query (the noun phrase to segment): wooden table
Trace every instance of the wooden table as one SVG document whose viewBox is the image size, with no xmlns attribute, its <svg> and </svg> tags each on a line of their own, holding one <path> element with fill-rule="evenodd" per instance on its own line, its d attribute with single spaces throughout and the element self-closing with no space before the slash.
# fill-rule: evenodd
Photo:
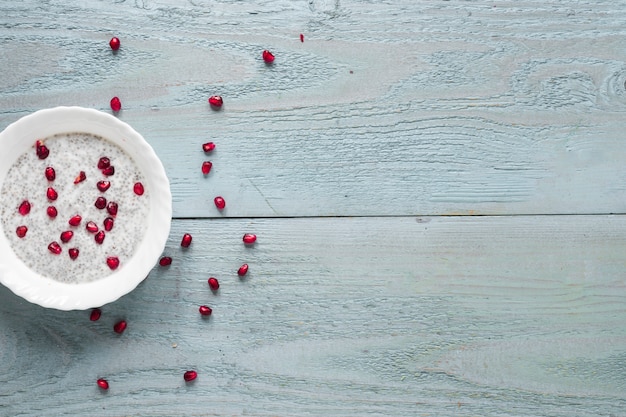
<svg viewBox="0 0 626 417">
<path fill-rule="evenodd" d="M 64 1 L 0 1 L 0 128 L 37 109 L 73 104 L 107 111 L 111 97 L 120 96 L 123 108 L 118 117 L 143 134 L 162 159 L 171 182 L 175 215 L 166 253 L 175 259 L 169 268 L 157 267 L 134 292 L 103 308 L 102 319 L 90 323 L 88 311 L 61 312 L 33 306 L 0 287 L 0 416 L 626 416 L 626 43 L 625 2 L 373 0 L 252 1 L 192 0 Z M 206 158 L 200 144 L 214 141 L 213 171 L 205 179 L 199 167 Z M 206 99 L 217 93 L 225 98 L 222 111 L 212 111 Z M 120 317 L 128 321 L 128 331 L 118 337 L 111 327 Z M 183 233 L 193 233 L 193 246 L 184 253 L 178 243 Z M 259 236 L 256 246 L 245 248 L 240 237 L 248 231 Z M 224 195 L 228 208 L 221 214 L 211 202 L 216 195 Z M 214 295 L 207 287 L 208 276 L 218 277 L 222 288 Z M 183 372 L 194 368 L 200 376 L 193 384 L 184 383 Z M 265 48 L 276 54 L 274 65 L 265 65 L 260 55 Z M 240 280 L 235 271 L 243 262 L 250 264 L 250 275 Z M 214 308 L 209 321 L 197 314 L 201 303 Z M 113 54 L 107 43 L 112 36 L 120 37 L 122 48 Z M 111 383 L 106 393 L 94 381 L 102 376 Z"/>
</svg>

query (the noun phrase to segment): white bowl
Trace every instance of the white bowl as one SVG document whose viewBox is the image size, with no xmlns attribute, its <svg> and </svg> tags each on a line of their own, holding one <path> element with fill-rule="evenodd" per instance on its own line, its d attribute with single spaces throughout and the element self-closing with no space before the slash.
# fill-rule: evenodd
<svg viewBox="0 0 626 417">
<path fill-rule="evenodd" d="M 164 249 L 170 230 L 172 211 L 172 200 L 168 180 L 161 162 L 149 144 L 132 128 L 112 115 L 96 110 L 77 107 L 59 107 L 37 111 L 22 118 L 7 127 L 0 135 L 0 190 L 10 168 L 21 155 L 32 149 L 35 140 L 57 134 L 82 132 L 100 136 L 116 144 L 132 157 L 143 175 L 150 194 L 150 201 L 146 232 L 131 258 L 109 275 L 94 281 L 78 283 L 64 283 L 44 276 L 33 271 L 20 260 L 13 250 L 0 223 L 0 282 L 22 298 L 45 307 L 67 310 L 94 308 L 109 303 L 130 292 L 145 279 L 158 260 Z"/>
</svg>

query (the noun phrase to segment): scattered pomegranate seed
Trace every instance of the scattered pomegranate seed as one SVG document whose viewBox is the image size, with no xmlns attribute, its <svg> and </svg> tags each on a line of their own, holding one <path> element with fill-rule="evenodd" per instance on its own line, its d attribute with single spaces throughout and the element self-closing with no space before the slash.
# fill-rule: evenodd
<svg viewBox="0 0 626 417">
<path fill-rule="evenodd" d="M 90 321 L 98 321 L 100 318 L 102 313 L 100 309 L 98 308 L 93 308 L 90 314 Z"/>
<path fill-rule="evenodd" d="M 102 244 L 106 236 L 104 231 L 100 231 L 95 234 L 94 239 L 97 244 Z"/>
<path fill-rule="evenodd" d="M 203 151 L 206 153 L 212 152 L 215 148 L 216 147 L 214 143 L 212 142 L 206 142 L 208 143 L 204 143 L 202 146 Z"/>
<path fill-rule="evenodd" d="M 127 322 L 124 320 L 122 320 L 114 324 L 113 330 L 117 333 L 120 334 L 124 332 L 125 331 L 127 327 Z"/>
<path fill-rule="evenodd" d="M 65 243 L 69 242 L 72 238 L 74 233 L 73 232 L 68 230 L 61 233 L 60 238 L 60 240 L 64 243 Z"/>
<path fill-rule="evenodd" d="M 82 219 L 82 217 L 81 216 L 77 214 L 69 219 L 68 223 L 72 226 L 77 226 L 81 223 Z"/>
<path fill-rule="evenodd" d="M 88 221 L 86 225 L 86 230 L 91 233 L 95 233 L 98 232 L 99 229 L 96 223 L 92 221 Z"/>
<path fill-rule="evenodd" d="M 21 225 L 23 226 L 18 226 L 16 229 L 16 233 L 19 238 L 22 238 L 26 236 L 28 230 L 27 226 Z"/>
<path fill-rule="evenodd" d="M 54 188 L 50 187 L 49 186 L 46 193 L 48 200 L 53 201 L 57 199 L 58 198 L 58 194 Z"/>
<path fill-rule="evenodd" d="M 217 291 L 219 288 L 219 282 L 216 278 L 212 277 L 211 276 L 208 280 L 208 284 L 211 290 L 213 291 Z"/>
<path fill-rule="evenodd" d="M 48 245 L 48 250 L 52 253 L 56 255 L 59 255 L 62 251 L 62 249 L 60 245 L 56 242 L 53 242 Z"/>
<path fill-rule="evenodd" d="M 138 182 L 134 184 L 133 189 L 134 193 L 139 196 L 143 195 L 145 190 L 143 184 L 140 182 Z"/>
<path fill-rule="evenodd" d="M 237 273 L 239 276 L 243 276 L 247 274 L 249 269 L 249 268 L 248 264 L 244 264 L 238 269 Z"/>
<path fill-rule="evenodd" d="M 244 244 L 249 245 L 254 244 L 257 238 L 258 237 L 254 234 L 251 234 L 247 233 L 243 235 L 243 239 Z"/>
<path fill-rule="evenodd" d="M 274 55 L 269 51 L 268 50 L 264 50 L 262 54 L 263 59 L 266 63 L 271 64 L 275 59 Z"/>
<path fill-rule="evenodd" d="M 212 167 L 212 163 L 209 161 L 204 161 L 201 168 L 202 172 L 204 175 L 208 175 L 210 172 Z"/>
<path fill-rule="evenodd" d="M 116 113 L 120 111 L 122 106 L 121 103 L 120 99 L 117 97 L 113 97 L 110 101 L 110 107 L 114 113 L 115 111 Z"/>
<path fill-rule="evenodd" d="M 109 202 L 107 205 L 107 211 L 110 215 L 115 217 L 117 215 L 118 209 L 118 204 L 115 202 Z"/>
<path fill-rule="evenodd" d="M 45 171 L 45 175 L 48 181 L 54 181 L 56 177 L 56 173 L 54 168 L 52 167 L 46 167 Z"/>
<path fill-rule="evenodd" d="M 110 187 L 110 185 L 111 185 L 109 181 L 98 181 L 97 186 L 97 187 L 99 191 L 103 192 L 107 191 Z"/>
<path fill-rule="evenodd" d="M 187 233 L 183 235 L 180 245 L 185 248 L 189 247 L 192 241 L 192 236 L 189 234 Z"/>
<path fill-rule="evenodd" d="M 101 170 L 109 167 L 110 165 L 110 159 L 107 157 L 101 157 L 98 162 L 97 167 Z"/>
<path fill-rule="evenodd" d="M 102 197 L 98 197 L 95 202 L 94 204 L 96 208 L 100 209 L 104 209 L 106 207 L 107 203 L 107 202 L 106 198 Z"/>
<path fill-rule="evenodd" d="M 159 261 L 159 265 L 164 267 L 167 266 L 171 265 L 172 261 L 172 258 L 167 256 L 163 256 Z"/>
<path fill-rule="evenodd" d="M 215 95 L 216 96 L 211 96 L 208 100 L 209 104 L 214 108 L 217 109 L 221 108 L 223 104 L 223 100 L 221 96 Z"/>
<path fill-rule="evenodd" d="M 78 175 L 79 176 L 76 176 L 74 180 L 74 184 L 77 184 L 86 180 L 86 174 L 84 171 L 80 171 Z"/>
<path fill-rule="evenodd" d="M 197 372 L 193 370 L 189 370 L 184 373 L 183 377 L 186 382 L 190 382 L 196 379 L 197 377 Z"/>
<path fill-rule="evenodd" d="M 103 222 L 104 227 L 105 231 L 111 231 L 114 225 L 114 219 L 111 217 L 107 217 Z"/>
<path fill-rule="evenodd" d="M 69 250 L 68 248 L 69 257 L 73 260 L 75 260 L 79 255 L 79 249 L 77 248 L 70 248 Z"/>
<path fill-rule="evenodd" d="M 48 216 L 52 218 L 54 218 L 58 215 L 58 211 L 57 211 L 56 207 L 52 206 L 49 206 L 46 211 Z"/>
<path fill-rule="evenodd" d="M 304 42 L 304 35 L 302 34 L 300 34 L 300 41 L 303 42 Z"/>
<path fill-rule="evenodd" d="M 212 309 L 209 307 L 205 305 L 203 305 L 199 307 L 199 313 L 203 316 L 210 316 L 212 313 Z"/>
<path fill-rule="evenodd" d="M 225 208 L 226 204 L 225 200 L 220 196 L 214 198 L 214 203 L 218 210 L 222 210 Z"/>
<path fill-rule="evenodd" d="M 112 37 L 109 43 L 111 49 L 115 51 L 119 50 L 119 49 L 121 45 L 120 40 L 116 37 Z"/>
<path fill-rule="evenodd" d="M 114 175 L 115 171 L 115 170 L 114 166 L 110 166 L 101 170 L 102 174 L 108 177 Z"/>
<path fill-rule="evenodd" d="M 115 257 L 108 257 L 106 260 L 107 264 L 111 270 L 114 270 L 118 268 L 120 263 L 119 258 Z"/>
<path fill-rule="evenodd" d="M 107 390 L 109 389 L 109 385 L 108 381 L 102 378 L 101 378 L 96 381 L 99 388 L 100 388 L 103 390 Z"/>
<path fill-rule="evenodd" d="M 23 216 L 24 216 L 30 213 L 31 207 L 30 203 L 26 200 L 24 200 L 20 205 L 18 209 L 19 213 Z"/>
<path fill-rule="evenodd" d="M 42 160 L 47 158 L 49 155 L 49 149 L 44 145 L 42 141 L 38 140 L 37 142 L 36 140 L 36 153 L 38 157 L 38 158 Z"/>
</svg>

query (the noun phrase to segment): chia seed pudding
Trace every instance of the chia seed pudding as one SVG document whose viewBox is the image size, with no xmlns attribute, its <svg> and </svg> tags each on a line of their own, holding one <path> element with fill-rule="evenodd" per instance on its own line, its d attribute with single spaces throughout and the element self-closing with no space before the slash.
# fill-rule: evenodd
<svg viewBox="0 0 626 417">
<path fill-rule="evenodd" d="M 119 259 L 119 269 L 130 259 L 144 236 L 149 209 L 149 189 L 141 187 L 142 194 L 138 195 L 134 184 L 140 183 L 145 186 L 146 182 L 133 159 L 118 146 L 102 137 L 87 133 L 72 132 L 48 137 L 39 141 L 49 149 L 49 155 L 41 160 L 33 148 L 19 157 L 9 170 L 0 191 L 0 220 L 6 236 L 17 257 L 35 272 L 54 280 L 66 283 L 80 283 L 98 280 L 113 273 L 113 268 L 106 260 L 113 257 Z M 107 208 L 99 209 L 94 204 L 98 197 L 104 197 L 109 202 L 117 202 L 119 209 L 116 215 L 109 214 Z M 107 157 L 114 168 L 114 174 L 107 177 L 97 165 L 101 157 Z M 96 242 L 95 232 L 86 229 L 87 222 L 94 222 L 100 231 L 104 231 L 105 237 L 101 244 Z M 54 168 L 57 177 L 50 182 L 45 175 L 47 166 Z M 30 213 L 21 215 L 19 208 L 23 201 L 30 202 Z M 78 214 L 83 218 L 78 226 L 68 225 L 68 220 Z M 113 229 L 105 231 L 104 220 L 109 217 L 114 219 Z M 70 240 L 64 243 L 60 235 L 68 230 L 74 232 Z M 108 181 L 111 187 L 101 192 L 97 185 L 99 181 Z M 56 255 L 48 246 L 53 242 L 57 242 L 62 252 Z M 48 206 L 54 206 L 58 213 L 56 217 L 50 217 L 47 212 Z M 29 231 L 22 237 L 15 231 L 21 226 L 26 226 Z M 48 192 L 50 186 L 58 193 L 58 198 L 52 201 Z M 75 182 L 81 171 L 85 173 L 85 181 Z M 76 253 L 73 248 L 79 249 L 79 255 L 73 259 L 71 255 Z"/>
</svg>

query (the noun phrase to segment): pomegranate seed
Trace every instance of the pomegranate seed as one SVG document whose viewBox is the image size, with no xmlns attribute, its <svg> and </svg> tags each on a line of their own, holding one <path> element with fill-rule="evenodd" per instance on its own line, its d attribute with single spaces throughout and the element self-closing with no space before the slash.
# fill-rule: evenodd
<svg viewBox="0 0 626 417">
<path fill-rule="evenodd" d="M 24 216 L 30 213 L 31 207 L 30 203 L 26 200 L 24 200 L 20 205 L 18 209 L 19 213 L 23 216 Z"/>
<path fill-rule="evenodd" d="M 273 62 L 275 58 L 273 54 L 269 51 L 268 50 L 264 50 L 262 54 L 263 60 L 267 63 L 269 64 L 273 63 Z"/>
<path fill-rule="evenodd" d="M 112 37 L 109 43 L 111 49 L 115 51 L 119 50 L 119 49 L 121 45 L 120 40 L 116 37 Z"/>
<path fill-rule="evenodd" d="M 46 211 L 47 211 L 47 215 L 52 218 L 55 218 L 58 214 L 57 209 L 53 206 L 49 206 Z"/>
<path fill-rule="evenodd" d="M 27 226 L 18 226 L 16 229 L 16 233 L 19 238 L 21 238 L 25 237 L 28 230 Z"/>
<path fill-rule="evenodd" d="M 64 243 L 65 243 L 69 242 L 72 238 L 74 233 L 73 232 L 68 230 L 61 233 L 60 238 L 60 240 Z"/>
<path fill-rule="evenodd" d="M 49 150 L 43 143 L 43 142 L 38 140 L 36 143 L 36 153 L 39 159 L 42 159 L 40 160 L 46 159 L 49 155 Z"/>
<path fill-rule="evenodd" d="M 93 308 L 90 314 L 90 321 L 97 321 L 100 319 L 102 311 L 98 308 Z"/>
<path fill-rule="evenodd" d="M 62 248 L 56 241 L 51 243 L 48 246 L 48 250 L 52 253 L 56 255 L 58 255 L 62 252 Z"/>
<path fill-rule="evenodd" d="M 110 217 L 107 217 L 103 222 L 104 227 L 105 231 L 111 231 L 114 225 L 114 219 Z"/>
<path fill-rule="evenodd" d="M 249 268 L 248 264 L 244 264 L 238 269 L 237 273 L 239 276 L 243 276 L 247 274 L 249 269 Z"/>
<path fill-rule="evenodd" d="M 251 234 L 247 233 L 243 235 L 243 239 L 244 244 L 249 245 L 254 244 L 257 238 L 258 237 L 254 234 Z"/>
<path fill-rule="evenodd" d="M 46 193 L 48 200 L 53 201 L 57 199 L 58 198 L 58 194 L 54 188 L 50 187 L 49 186 Z"/>
<path fill-rule="evenodd" d="M 300 41 L 303 42 L 304 42 L 304 35 L 302 34 L 300 34 Z"/>
<path fill-rule="evenodd" d="M 171 265 L 172 261 L 172 258 L 167 256 L 163 256 L 159 261 L 159 265 L 164 267 L 167 266 Z"/>
<path fill-rule="evenodd" d="M 69 256 L 72 260 L 75 260 L 79 255 L 79 249 L 77 248 L 71 248 L 68 250 Z"/>
<path fill-rule="evenodd" d="M 115 171 L 115 170 L 114 166 L 110 166 L 101 170 L 102 174 L 108 177 L 114 175 Z"/>
<path fill-rule="evenodd" d="M 118 204 L 115 202 L 109 202 L 107 205 L 107 211 L 110 215 L 115 217 L 118 211 Z"/>
<path fill-rule="evenodd" d="M 100 209 L 104 209 L 106 207 L 107 203 L 107 202 L 106 198 L 102 197 L 98 197 L 95 202 L 94 204 L 96 208 Z"/>
<path fill-rule="evenodd" d="M 203 316 L 210 316 L 212 313 L 212 309 L 209 307 L 205 305 L 203 305 L 199 307 L 199 313 Z"/>
<path fill-rule="evenodd" d="M 225 208 L 226 204 L 225 200 L 220 196 L 216 197 L 215 196 L 214 203 L 218 210 L 222 210 Z"/>
<path fill-rule="evenodd" d="M 206 142 L 208 143 L 204 143 L 202 146 L 203 151 L 206 153 L 212 152 L 215 148 L 215 144 L 212 142 Z"/>
<path fill-rule="evenodd" d="M 102 378 L 101 378 L 96 381 L 99 388 L 100 388 L 103 390 L 107 390 L 109 389 L 109 385 L 108 381 Z"/>
<path fill-rule="evenodd" d="M 223 104 L 223 100 L 221 96 L 215 95 L 216 96 L 211 96 L 208 100 L 209 104 L 215 109 L 217 109 L 221 108 Z"/>
<path fill-rule="evenodd" d="M 81 223 L 82 219 L 82 217 L 81 216 L 77 214 L 69 219 L 68 223 L 72 226 L 77 226 Z"/>
<path fill-rule="evenodd" d="M 127 327 L 127 322 L 124 320 L 122 320 L 114 324 L 113 330 L 117 333 L 120 334 L 124 332 L 125 331 Z"/>
<path fill-rule="evenodd" d="M 210 277 L 208 280 L 208 284 L 211 290 L 213 291 L 217 291 L 219 288 L 219 283 L 217 279 L 213 277 Z"/>
<path fill-rule="evenodd" d="M 104 231 L 100 231 L 96 233 L 94 237 L 96 243 L 98 244 L 102 244 L 106 236 Z"/>
<path fill-rule="evenodd" d="M 196 379 L 197 377 L 197 372 L 193 370 L 189 370 L 184 373 L 183 377 L 186 382 L 190 382 Z"/>
<path fill-rule="evenodd" d="M 107 191 L 110 187 L 110 185 L 111 185 L 109 181 L 100 181 L 97 183 L 97 187 L 99 191 L 103 192 Z"/>
<path fill-rule="evenodd" d="M 133 189 L 134 193 L 139 196 L 143 195 L 145 190 L 143 184 L 140 182 L 138 182 L 134 184 Z"/>
<path fill-rule="evenodd" d="M 107 264 L 111 270 L 114 270 L 118 268 L 120 263 L 119 258 L 115 257 L 108 257 L 106 260 Z"/>
<path fill-rule="evenodd" d="M 107 157 L 101 157 L 98 162 L 97 167 L 101 170 L 109 167 L 110 165 L 110 159 Z"/>
<path fill-rule="evenodd" d="M 192 241 L 192 236 L 189 234 L 187 233 L 183 235 L 180 245 L 185 248 L 189 247 Z"/>
<path fill-rule="evenodd" d="M 116 113 L 120 111 L 122 106 L 121 107 L 121 102 L 119 98 L 117 97 L 113 97 L 110 101 L 110 107 L 114 113 L 115 111 Z"/>
<path fill-rule="evenodd" d="M 76 176 L 74 180 L 74 184 L 77 184 L 86 180 L 86 175 L 84 171 L 80 171 L 78 175 L 79 176 Z"/>
<path fill-rule="evenodd" d="M 48 181 L 54 181 L 56 177 L 56 173 L 54 168 L 52 167 L 47 167 L 45 170 L 45 175 Z"/>
<path fill-rule="evenodd" d="M 86 230 L 91 233 L 95 233 L 98 232 L 99 229 L 96 223 L 92 221 L 88 221 L 86 225 Z"/>
<path fill-rule="evenodd" d="M 202 164 L 201 170 L 204 175 L 208 175 L 211 170 L 212 166 L 212 163 L 209 161 L 204 161 Z"/>
</svg>

